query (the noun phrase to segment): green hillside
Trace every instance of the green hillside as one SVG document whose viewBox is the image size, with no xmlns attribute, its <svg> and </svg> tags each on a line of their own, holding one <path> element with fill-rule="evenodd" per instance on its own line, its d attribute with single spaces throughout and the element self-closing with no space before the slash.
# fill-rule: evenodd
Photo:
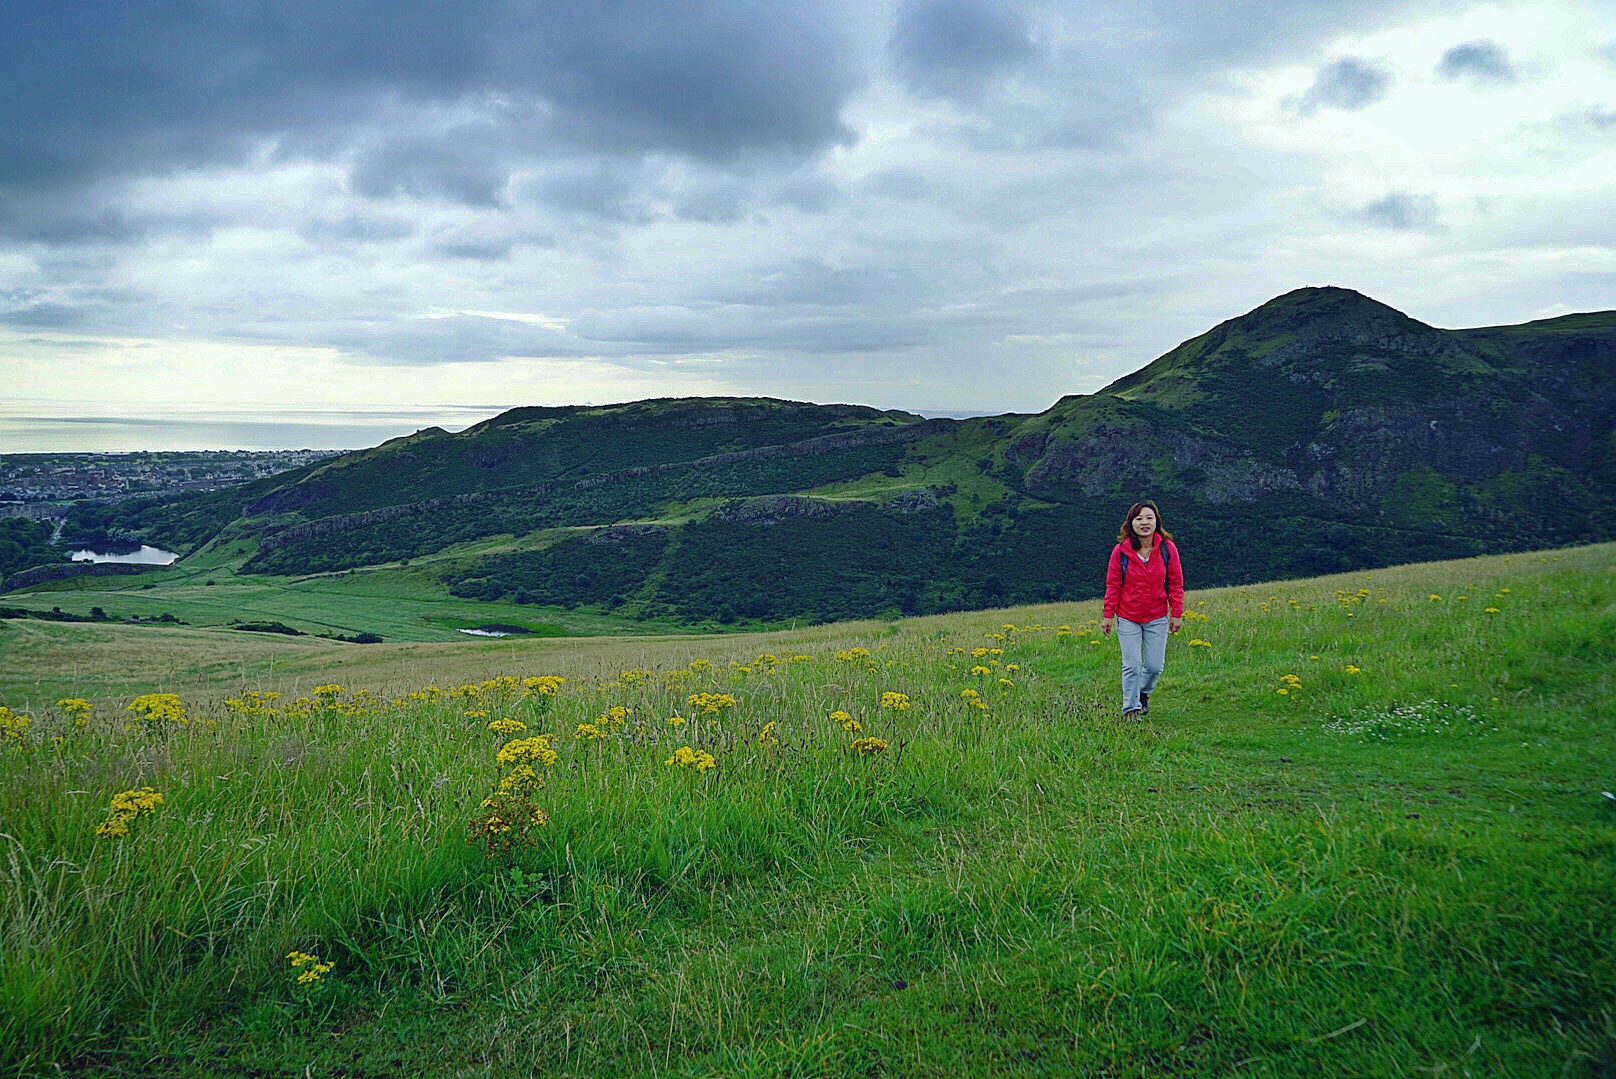
<svg viewBox="0 0 1616 1079">
<path fill-rule="evenodd" d="M 456 435 L 434 429 L 229 492 L 76 511 L 81 527 L 119 530 L 182 549 L 262 588 L 337 572 L 408 573 L 412 594 L 426 583 L 442 601 L 532 608 L 529 620 L 564 624 L 569 613 L 630 627 L 706 629 L 904 615 L 1093 596 L 1117 520 L 1136 497 L 1160 500 L 1195 583 L 1222 584 L 1585 542 L 1616 537 L 1616 312 L 1579 314 L 1517 326 L 1451 331 L 1425 325 L 1350 289 L 1308 288 L 1289 293 L 1200 335 L 1094 395 L 1064 397 L 1043 414 L 950 421 L 852 406 L 731 398 L 658 400 L 600 407 L 518 408 Z M 94 582 L 94 589 L 165 588 L 175 576 L 154 575 L 139 584 Z M 32 591 L 7 601 L 32 608 L 60 593 Z M 436 632 L 417 619 L 401 632 L 427 638 Z M 281 613 L 296 624 L 297 602 Z"/>
<path fill-rule="evenodd" d="M 1616 544 L 1192 591 L 1147 723 L 1119 719 L 1116 644 L 1099 636 L 1094 602 L 711 637 L 348 646 L 203 628 L 7 623 L 28 665 L 0 663 L 0 1076 L 719 1076 L 1241 1075 L 1600 1077 L 1616 1072 L 1616 811 L 1607 704 L 1616 690 Z"/>
</svg>

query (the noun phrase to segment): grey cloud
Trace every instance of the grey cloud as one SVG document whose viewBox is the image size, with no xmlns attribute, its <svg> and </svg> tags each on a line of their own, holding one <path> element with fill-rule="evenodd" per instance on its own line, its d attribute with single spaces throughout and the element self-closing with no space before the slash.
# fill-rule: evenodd
<svg viewBox="0 0 1616 1079">
<path fill-rule="evenodd" d="M 1450 80 L 1466 78 L 1487 82 L 1508 82 L 1516 80 L 1516 73 L 1503 47 L 1493 41 L 1484 39 L 1468 42 L 1451 48 L 1444 53 L 1437 70 L 1442 78 Z"/>
<path fill-rule="evenodd" d="M 270 146 L 291 157 L 342 158 L 358 148 L 353 188 L 365 195 L 404 194 L 490 205 L 517 164 L 545 151 L 634 155 L 652 151 L 720 161 L 760 154 L 796 161 L 854 137 L 841 119 L 842 104 L 864 79 L 835 1 L 767 8 L 734 0 L 700 0 L 671 6 L 658 0 L 622 0 L 601 4 L 469 0 L 451 10 L 416 0 L 333 5 L 314 0 L 251 7 L 198 5 L 175 0 L 39 6 L 39 16 L 13 20 L 0 40 L 0 99 L 8 102 L 0 144 L 0 203 L 14 206 L 25 192 L 56 206 L 71 205 L 92 183 L 237 162 Z M 471 115 L 473 129 L 422 134 L 416 121 L 422 110 Z M 0 224 L 15 235 L 29 224 L 10 213 Z"/>
<path fill-rule="evenodd" d="M 1368 204 L 1362 210 L 1363 217 L 1374 224 L 1401 231 L 1433 231 L 1440 225 L 1437 202 L 1432 196 L 1414 194 L 1406 192 L 1395 192 Z"/>
<path fill-rule="evenodd" d="M 574 327 L 583 339 L 614 348 L 617 352 L 646 354 L 747 349 L 768 349 L 810 353 L 863 353 L 906 349 L 935 338 L 937 330 L 916 314 L 884 312 L 874 309 L 836 315 L 766 309 L 744 305 L 694 306 L 671 305 L 654 307 L 628 307 L 588 313 L 575 320 Z"/>
<path fill-rule="evenodd" d="M 275 328 L 281 333 L 292 332 L 300 342 L 314 341 L 340 349 L 392 361 L 421 364 L 491 361 L 513 356 L 528 357 L 572 357 L 583 353 L 577 341 L 561 332 L 513 320 L 471 315 L 457 315 L 442 318 L 364 321 L 354 321 L 303 328 L 284 326 Z"/>
<path fill-rule="evenodd" d="M 889 48 L 895 66 L 911 88 L 923 94 L 942 97 L 969 97 L 984 85 L 1016 70 L 1035 56 L 1036 50 L 1026 19 L 1014 6 L 1001 0 L 911 0 L 901 8 Z"/>
<path fill-rule="evenodd" d="M 0 324 L 38 329 L 85 329 L 89 320 L 82 308 L 51 302 L 39 302 L 0 313 Z"/>
<path fill-rule="evenodd" d="M 905 167 L 894 167 L 873 174 L 865 179 L 861 186 L 862 191 L 869 194 L 906 201 L 919 201 L 931 194 L 932 188 L 924 173 L 916 169 Z"/>
<path fill-rule="evenodd" d="M 752 306 L 773 307 L 804 305 L 816 307 L 861 305 L 881 302 L 900 296 L 916 299 L 926 291 L 926 282 L 917 268 L 909 265 L 865 265 L 848 268 L 834 268 L 817 259 L 802 259 L 765 269 L 751 282 L 724 293 L 730 302 Z"/>
<path fill-rule="evenodd" d="M 490 145 L 489 132 L 473 133 L 460 131 L 433 139 L 414 137 L 392 139 L 361 152 L 350 172 L 350 185 L 355 192 L 368 198 L 384 198 L 398 193 L 424 199 L 445 199 L 471 206 L 493 207 L 500 204 L 500 195 L 507 182 L 510 169 L 495 146 Z"/>
<path fill-rule="evenodd" d="M 521 196 L 524 201 L 536 202 L 555 210 L 627 223 L 643 223 L 653 220 L 655 216 L 646 195 L 646 188 L 653 180 L 651 171 L 642 163 L 616 162 L 579 159 L 547 168 L 523 182 Z"/>
<path fill-rule="evenodd" d="M 403 219 L 356 213 L 351 213 L 339 218 L 314 218 L 306 222 L 299 231 L 304 238 L 316 243 L 332 242 L 339 243 L 376 243 L 404 239 L 413 233 L 413 226 Z"/>
<path fill-rule="evenodd" d="M 1336 108 L 1351 111 L 1363 109 L 1382 99 L 1390 86 L 1391 76 L 1383 67 L 1358 58 L 1348 57 L 1333 61 L 1321 70 L 1310 87 L 1293 105 L 1304 116 L 1323 108 Z"/>
</svg>

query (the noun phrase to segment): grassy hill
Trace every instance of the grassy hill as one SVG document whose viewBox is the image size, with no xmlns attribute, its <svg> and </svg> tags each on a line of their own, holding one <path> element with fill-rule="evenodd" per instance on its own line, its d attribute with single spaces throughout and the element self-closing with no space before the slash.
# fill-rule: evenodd
<svg viewBox="0 0 1616 1079">
<path fill-rule="evenodd" d="M 488 603 L 486 618 L 580 631 L 757 628 L 865 617 L 895 617 L 1094 596 L 1100 579 L 1094 568 L 1128 503 L 1144 495 L 1161 501 L 1198 584 L 1227 584 L 1616 538 L 1616 312 L 1581 314 L 1515 326 L 1451 331 L 1428 326 L 1349 289 L 1311 288 L 1291 292 L 1210 330 L 1096 394 L 1066 397 L 1040 415 L 928 421 L 906 413 L 761 399 L 675 399 L 596 407 L 518 408 L 456 435 L 433 429 L 228 493 L 78 511 L 80 528 L 130 532 L 187 550 L 186 563 L 226 568 L 257 610 L 284 587 L 277 619 L 305 630 L 329 626 L 422 640 L 442 636 L 442 619 Z M 311 578 L 353 571 L 369 572 L 367 594 L 404 593 L 425 606 L 386 610 L 359 600 L 339 614 L 305 602 Z M 83 602 L 113 611 L 119 596 L 84 589 L 165 588 L 179 576 L 155 574 L 138 582 L 57 584 L 10 601 L 26 607 Z M 201 619 L 217 607 L 173 596 Z"/>
<path fill-rule="evenodd" d="M 745 636 L 354 646 L 190 628 L 8 623 L 52 680 L 35 683 L 4 665 L 5 749 L 0 759 L 0 1073 L 101 1075 L 1140 1075 L 1607 1075 L 1616 1069 L 1616 808 L 1605 704 L 1616 690 L 1616 547 L 1610 544 L 1193 592 L 1148 724 L 1119 721 L 1115 645 L 1097 636 L 1092 602 Z M 530 758 L 543 783 L 485 803 L 519 763 Z M 488 724 L 508 717 L 527 729 L 499 735 Z"/>
</svg>

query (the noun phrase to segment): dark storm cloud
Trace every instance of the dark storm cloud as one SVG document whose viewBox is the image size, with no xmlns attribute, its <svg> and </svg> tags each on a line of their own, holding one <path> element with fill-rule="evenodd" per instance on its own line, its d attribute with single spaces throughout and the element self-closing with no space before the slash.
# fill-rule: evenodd
<svg viewBox="0 0 1616 1079">
<path fill-rule="evenodd" d="M 234 4 L 155 1 L 32 5 L 0 34 L 0 99 L 7 103 L 0 152 L 0 225 L 17 234 L 58 195 L 65 202 L 94 182 L 235 163 L 274 145 L 283 156 L 333 158 L 355 151 L 353 187 L 364 195 L 408 194 L 484 205 L 493 204 L 513 167 L 541 152 L 632 154 L 656 152 L 722 161 L 763 153 L 797 160 L 854 137 L 840 117 L 842 104 L 863 80 L 833 8 L 820 5 L 763 6 L 732 0 L 680 3 L 640 0 L 591 5 L 470 0 L 451 9 L 419 2 Z M 465 124 L 422 135 L 416 117 L 430 111 L 465 114 Z M 24 194 L 46 205 L 19 210 Z"/>
<path fill-rule="evenodd" d="M 1503 47 L 1493 41 L 1484 39 L 1465 43 L 1451 48 L 1444 53 L 1437 70 L 1442 78 L 1450 80 L 1465 78 L 1490 82 L 1510 82 L 1515 80 L 1516 74 Z"/>
<path fill-rule="evenodd" d="M 442 199 L 470 206 L 492 207 L 500 204 L 500 194 L 507 181 L 510 167 L 499 145 L 491 139 L 492 132 L 457 132 L 434 138 L 409 137 L 393 138 L 363 151 L 355 161 L 350 174 L 350 185 L 356 194 L 369 198 L 384 198 L 400 193 L 422 199 Z"/>
<path fill-rule="evenodd" d="M 895 65 L 910 87 L 923 94 L 948 97 L 969 96 L 985 84 L 1016 70 L 1036 54 L 1028 23 L 1020 11 L 1003 0 L 911 0 L 900 9 L 890 48 Z"/>
<path fill-rule="evenodd" d="M 1390 87 L 1391 75 L 1380 66 L 1358 58 L 1348 57 L 1334 61 L 1321 70 L 1310 87 L 1295 104 L 1295 109 L 1305 116 L 1323 108 L 1334 108 L 1352 111 L 1363 109 L 1381 100 Z"/>
</svg>

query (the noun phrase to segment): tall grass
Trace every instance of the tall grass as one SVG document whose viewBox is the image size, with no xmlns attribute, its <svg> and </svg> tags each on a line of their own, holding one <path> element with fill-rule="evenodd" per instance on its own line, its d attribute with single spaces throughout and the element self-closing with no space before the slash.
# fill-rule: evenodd
<svg viewBox="0 0 1616 1079">
<path fill-rule="evenodd" d="M 470 684 L 351 686 L 257 709 L 194 693 L 185 723 L 140 721 L 121 698 L 98 699 L 85 726 L 46 700 L 4 702 L 34 718 L 0 753 L 0 1060 L 5 1074 L 506 1074 L 523 1069 L 575 1075 L 1377 1074 L 1601 1075 L 1616 1066 L 1616 815 L 1597 792 L 1616 786 L 1607 713 L 1616 643 L 1615 548 L 1605 546 L 1194 594 L 1147 724 L 1119 720 L 1115 645 L 1095 632 L 1093 605 L 972 614 L 751 639 L 536 646 L 499 652 L 512 666 Z M 554 738 L 532 844 L 491 859 L 466 831 L 502 774 L 489 721 L 508 716 Z M 148 785 L 165 799 L 120 837 L 97 837 L 113 794 Z M 300 985 L 292 951 L 335 962 L 323 980 Z M 717 759 L 707 773 L 664 763 L 686 744 Z M 691 695 L 730 693 L 734 706 L 702 716 Z M 538 674 L 568 678 L 554 697 L 522 689 Z M 907 694 L 909 708 L 881 707 L 884 693 Z"/>
</svg>

